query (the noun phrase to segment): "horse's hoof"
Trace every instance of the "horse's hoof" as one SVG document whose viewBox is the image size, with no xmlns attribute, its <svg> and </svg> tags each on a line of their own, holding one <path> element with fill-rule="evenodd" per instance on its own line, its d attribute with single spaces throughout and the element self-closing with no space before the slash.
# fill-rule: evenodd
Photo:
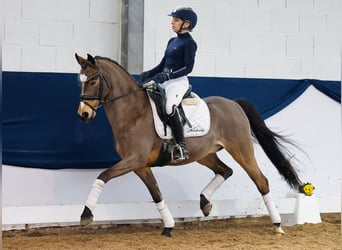
<svg viewBox="0 0 342 250">
<path fill-rule="evenodd" d="M 285 233 L 281 227 L 282 226 L 275 226 L 274 228 L 274 232 L 276 236 L 284 236 L 285 234 Z"/>
<path fill-rule="evenodd" d="M 162 233 L 160 234 L 163 236 L 167 237 L 171 237 L 171 232 L 173 228 L 164 228 Z"/>
<path fill-rule="evenodd" d="M 93 221 L 93 217 L 88 217 L 90 218 L 81 218 L 80 225 L 82 226 L 86 226 L 92 223 Z"/>
<path fill-rule="evenodd" d="M 86 206 L 85 207 L 81 215 L 81 219 L 80 224 L 82 226 L 86 226 L 92 223 L 93 221 L 93 215 L 90 209 Z"/>
<path fill-rule="evenodd" d="M 213 204 L 209 203 L 207 204 L 202 208 L 202 212 L 206 218 L 208 215 L 209 215 L 212 209 L 212 205 Z"/>
<path fill-rule="evenodd" d="M 206 199 L 206 198 L 202 193 L 200 196 L 200 207 L 202 211 L 203 215 L 207 217 L 210 213 L 212 209 L 212 205 L 208 199 Z"/>
</svg>

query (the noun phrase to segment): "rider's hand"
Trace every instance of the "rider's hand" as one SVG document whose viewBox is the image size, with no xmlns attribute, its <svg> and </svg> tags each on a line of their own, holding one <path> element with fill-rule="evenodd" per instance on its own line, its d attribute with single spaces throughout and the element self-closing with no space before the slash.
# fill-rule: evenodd
<svg viewBox="0 0 342 250">
<path fill-rule="evenodd" d="M 155 84 L 157 84 L 152 80 L 150 81 L 149 81 L 143 84 L 142 86 L 145 88 L 152 88 L 153 86 L 153 89 Z"/>
<path fill-rule="evenodd" d="M 166 81 L 170 80 L 170 75 L 168 73 L 162 72 L 163 73 L 159 73 L 153 77 L 153 80 L 157 83 L 162 83 Z"/>
</svg>

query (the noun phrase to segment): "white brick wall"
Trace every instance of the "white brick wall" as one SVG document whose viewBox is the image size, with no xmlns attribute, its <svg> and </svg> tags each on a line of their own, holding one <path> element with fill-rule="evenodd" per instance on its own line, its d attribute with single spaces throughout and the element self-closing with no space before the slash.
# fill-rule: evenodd
<svg viewBox="0 0 342 250">
<path fill-rule="evenodd" d="M 170 18 L 166 15 L 177 6 L 187 5 L 193 7 L 198 14 L 199 18 L 198 25 L 192 34 L 198 44 L 198 50 L 196 62 L 192 75 L 201 76 L 276 78 L 293 79 L 313 78 L 325 80 L 341 80 L 342 17 L 342 0 L 202 0 L 190 0 L 186 1 L 176 0 L 171 2 L 159 0 L 145 0 L 145 26 L 144 69 L 148 69 L 159 63 L 168 39 L 175 34 L 170 31 Z"/>
<path fill-rule="evenodd" d="M 3 27 L 2 44 L 3 48 L 2 59 L 4 71 L 60 72 L 78 72 L 79 68 L 74 58 L 75 52 L 85 55 L 86 53 L 107 56 L 119 61 L 120 59 L 120 35 L 121 9 L 120 0 L 2 0 L 0 8 L 1 12 L 1 26 Z"/>
<path fill-rule="evenodd" d="M 165 1 L 161 0 L 145 0 L 144 52 L 144 69 L 148 69 L 159 63 L 169 38 L 174 35 L 170 28 L 170 18 L 166 15 L 177 6 L 188 5 L 195 9 L 199 17 L 198 25 L 193 34 L 198 44 L 198 50 L 196 64 L 192 75 L 201 76 L 252 77 L 297 79 L 308 78 L 316 78 L 326 80 L 339 80 L 341 75 L 342 13 L 342 0 L 186 0 Z M 120 0 L 1 0 L 1 26 L 3 30 L 2 41 L 3 50 L 2 57 L 3 70 L 18 71 L 79 72 L 73 55 L 76 51 L 81 54 L 88 53 L 107 56 L 120 61 Z"/>
</svg>

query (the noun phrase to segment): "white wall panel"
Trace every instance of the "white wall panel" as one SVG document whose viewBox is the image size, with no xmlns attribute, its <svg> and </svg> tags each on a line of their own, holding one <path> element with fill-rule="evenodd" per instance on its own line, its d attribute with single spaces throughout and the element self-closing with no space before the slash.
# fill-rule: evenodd
<svg viewBox="0 0 342 250">
<path fill-rule="evenodd" d="M 72 23 L 73 22 L 59 22 L 50 21 L 46 22 L 41 22 L 40 25 L 40 38 L 39 45 L 44 46 L 53 46 L 57 47 L 62 46 L 71 46 L 73 41 L 73 31 L 74 27 Z"/>
<path fill-rule="evenodd" d="M 312 78 L 321 79 L 319 78 L 326 79 L 331 79 L 331 76 L 336 75 L 336 76 L 341 75 L 341 59 L 340 54 L 336 54 L 334 57 L 328 56 L 323 56 L 317 57 L 319 56 L 314 57 L 314 74 Z"/>
<path fill-rule="evenodd" d="M 33 47 L 29 47 L 25 46 L 22 50 L 22 71 L 31 72 L 37 72 L 35 71 L 42 72 L 55 71 L 56 53 L 56 48 L 54 47 L 39 47 L 37 46 Z"/>
<path fill-rule="evenodd" d="M 22 48 L 19 46 L 4 46 L 3 44 L 2 49 L 2 61 L 3 65 L 5 60 L 6 63 L 6 66 L 7 70 L 14 71 L 18 69 L 18 67 L 21 68 L 22 58 Z"/>
<path fill-rule="evenodd" d="M 318 34 L 326 32 L 327 26 L 326 13 L 321 11 L 313 12 L 305 11 L 300 13 L 300 31 L 304 33 L 314 34 Z"/>
<path fill-rule="evenodd" d="M 327 31 L 329 34 L 333 34 L 337 35 L 337 37 L 341 38 L 342 36 L 341 25 L 342 21 L 342 17 L 341 10 L 337 10 L 339 9 L 335 10 L 332 10 L 327 13 Z M 342 39 L 337 39 L 341 41 Z"/>
<path fill-rule="evenodd" d="M 272 9 L 278 9 L 285 8 L 286 4 L 286 0 L 259 0 L 259 8 Z"/>
<path fill-rule="evenodd" d="M 301 34 L 295 33 L 293 34 L 288 34 L 286 38 L 286 43 L 287 47 L 286 48 L 286 55 L 290 57 L 300 57 L 313 56 L 314 54 L 314 39 L 313 35 L 307 34 Z"/>
<path fill-rule="evenodd" d="M 273 63 L 274 58 L 273 56 L 257 55 L 255 56 L 249 56 L 247 61 L 247 59 L 246 58 L 245 65 L 245 76 L 251 78 L 262 78 L 266 75 L 268 75 L 270 79 L 273 74 L 273 67 L 274 61 Z"/>
<path fill-rule="evenodd" d="M 341 40 L 335 39 L 338 37 L 335 35 L 329 35 L 325 34 L 323 35 L 319 35 L 315 36 L 314 45 L 314 55 L 315 55 L 319 57 L 328 57 L 335 58 L 339 55 L 335 53 L 341 48 Z"/>
<path fill-rule="evenodd" d="M 314 0 L 286 0 L 286 4 L 287 8 L 291 9 L 304 10 L 309 10 L 314 8 Z"/>
<path fill-rule="evenodd" d="M 13 45 L 20 45 L 24 46 L 38 45 L 39 41 L 39 22 L 37 21 L 25 21 L 18 19 L 9 19 L 5 21 L 4 40 L 3 46 L 4 45 L 10 46 Z M 6 62 L 4 62 L 4 67 L 6 64 Z"/>
<path fill-rule="evenodd" d="M 258 0 L 229 0 L 229 4 L 232 6 L 247 7 L 253 7 L 257 8 L 258 6 Z"/>
<path fill-rule="evenodd" d="M 300 57 L 273 57 L 272 59 L 273 63 L 272 68 L 272 77 L 275 78 L 285 78 L 289 75 L 290 75 L 294 78 L 300 79 L 298 78 L 304 78 L 301 74 L 301 62 L 299 58 Z"/>
<path fill-rule="evenodd" d="M 219 56 L 215 56 L 215 72 L 219 75 L 223 77 L 238 77 L 242 75 L 245 75 L 245 61 L 246 59 L 236 55 L 223 55 Z"/>
<path fill-rule="evenodd" d="M 95 55 L 99 55 L 111 57 L 115 60 L 120 61 L 121 31 L 120 27 L 121 19 L 121 7 L 120 0 L 91 0 L 87 1 L 79 0 L 27 0 L 23 1 L 13 0 L 3 0 L 2 5 L 3 9 L 1 14 L 4 33 L 2 40 L 4 50 L 3 61 L 3 71 L 10 71 L 55 72 L 78 72 L 79 68 L 74 58 L 74 53 L 91 53 Z M 10 59 L 10 55 L 18 57 L 14 59 Z M 12 51 L 17 52 L 12 55 Z M 23 52 L 18 53 L 19 49 Z"/>
<path fill-rule="evenodd" d="M 116 23 L 120 23 L 121 15 L 121 8 L 120 1 L 106 0 L 90 0 L 90 19 L 93 21 L 99 22 Z"/>
<path fill-rule="evenodd" d="M 22 0 L 3 0 L 0 2 L 1 10 L 1 16 L 4 18 L 20 18 L 22 13 Z"/>
<path fill-rule="evenodd" d="M 328 10 L 337 9 L 341 9 L 342 7 L 342 2 L 339 0 L 315 0 L 314 3 L 315 10 L 316 9 Z"/>
<path fill-rule="evenodd" d="M 160 61 L 159 54 L 163 55 L 166 45 L 166 41 L 175 34 L 170 31 L 170 19 L 164 17 L 174 8 L 179 5 L 192 6 L 199 16 L 198 25 L 192 34 L 198 44 L 196 63 L 192 75 L 226 77 L 237 77 L 283 78 L 290 79 L 315 78 L 326 80 L 339 80 L 341 76 L 341 66 L 342 20 L 342 0 L 322 1 L 307 0 L 299 1 L 292 0 L 226 1 L 173 1 L 172 3 L 159 0 L 145 0 L 145 7 L 144 70 L 150 69 Z M 234 67 L 224 72 L 222 71 L 230 65 L 221 65 L 222 59 L 231 57 L 239 63 L 245 62 L 243 66 Z"/>
<path fill-rule="evenodd" d="M 251 31 L 251 30 L 255 31 L 264 32 L 270 32 L 271 28 L 271 24 L 272 16 L 270 11 L 268 10 L 257 8 L 247 8 L 245 9 L 244 10 L 244 18 L 245 30 Z"/>
<path fill-rule="evenodd" d="M 290 10 L 285 8 L 286 9 L 281 9 L 271 10 L 272 19 L 271 20 L 272 32 L 289 33 L 297 33 L 299 30 L 299 16 L 298 12 L 294 10 Z"/>
<path fill-rule="evenodd" d="M 90 9 L 89 0 L 58 0 L 57 3 L 54 8 L 56 12 L 56 20 L 63 21 L 75 21 L 73 22 L 88 20 L 89 18 Z M 116 3 L 116 0 L 112 1 Z M 53 2 L 50 3 L 53 4 Z"/>
<path fill-rule="evenodd" d="M 50 20 L 57 19 L 57 7 L 56 9 L 57 4 L 57 0 L 51 0 L 47 1 L 43 0 L 25 0 L 27 1 L 22 1 L 22 15 L 23 19 L 47 20 Z"/>
</svg>

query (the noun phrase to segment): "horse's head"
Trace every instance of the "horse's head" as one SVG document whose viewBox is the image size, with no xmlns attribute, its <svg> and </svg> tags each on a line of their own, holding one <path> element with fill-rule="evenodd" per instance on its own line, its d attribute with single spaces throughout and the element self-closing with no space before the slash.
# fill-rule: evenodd
<svg viewBox="0 0 342 250">
<path fill-rule="evenodd" d="M 80 64 L 81 68 L 78 79 L 79 86 L 81 91 L 80 96 L 80 102 L 77 113 L 83 122 L 88 121 L 91 119 L 95 118 L 97 109 L 104 103 L 104 94 L 105 88 L 109 88 L 109 85 L 104 76 L 100 65 L 92 56 L 88 54 L 86 59 L 80 56 L 75 53 L 76 60 Z M 108 84 L 104 84 L 105 81 Z"/>
</svg>

